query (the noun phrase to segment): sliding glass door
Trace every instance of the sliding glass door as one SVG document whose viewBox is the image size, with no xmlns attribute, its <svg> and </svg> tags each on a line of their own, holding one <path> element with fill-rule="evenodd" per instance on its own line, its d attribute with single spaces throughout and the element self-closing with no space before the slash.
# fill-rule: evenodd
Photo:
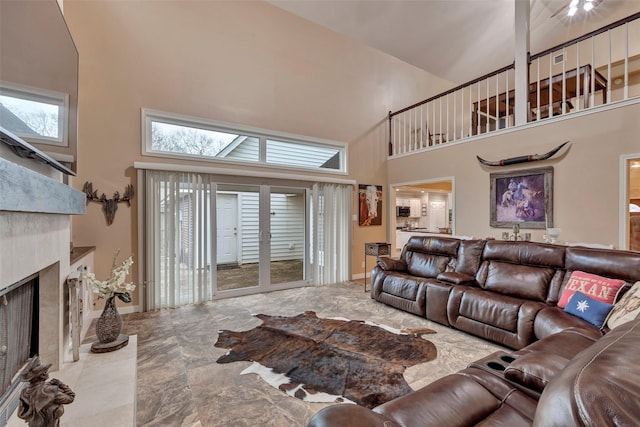
<svg viewBox="0 0 640 427">
<path fill-rule="evenodd" d="M 269 290 L 289 283 L 304 284 L 305 276 L 306 221 L 305 188 L 272 187 L 268 185 L 255 186 L 231 184 L 218 184 L 216 195 L 217 274 L 216 287 L 217 292 L 238 294 L 245 290 L 256 292 Z"/>
<path fill-rule="evenodd" d="M 350 228 L 352 193 L 351 185 L 314 184 L 308 188 L 294 181 L 268 180 L 258 183 L 256 178 L 217 176 L 208 174 L 164 171 L 146 171 L 141 177 L 145 193 L 141 221 L 144 236 L 145 270 L 143 279 L 146 283 L 145 310 L 151 310 L 201 302 L 217 298 L 229 297 L 311 284 L 333 283 L 348 280 L 350 269 L 349 259 L 351 240 Z"/>
<path fill-rule="evenodd" d="M 146 268 L 145 275 L 147 283 L 146 308 L 151 309 L 177 306 L 210 300 L 216 297 L 228 297 L 309 284 L 306 275 L 306 255 L 308 246 L 307 225 L 306 188 L 245 183 L 229 183 L 209 174 L 148 171 L 145 180 L 145 214 Z"/>
</svg>

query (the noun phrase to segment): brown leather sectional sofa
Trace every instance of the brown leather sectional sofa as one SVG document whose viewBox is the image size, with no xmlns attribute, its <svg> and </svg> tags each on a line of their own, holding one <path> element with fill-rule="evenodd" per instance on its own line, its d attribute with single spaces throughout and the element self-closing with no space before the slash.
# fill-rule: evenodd
<svg viewBox="0 0 640 427">
<path fill-rule="evenodd" d="M 403 249 L 400 259 L 381 258 L 372 273 L 372 298 L 384 303 L 512 348 L 513 352 L 497 352 L 470 364 L 468 368 L 440 379 L 419 390 L 370 410 L 354 405 L 336 405 L 323 409 L 312 418 L 308 426 L 493 426 L 640 426 L 640 318 L 609 331 L 599 329 L 586 321 L 565 312 L 557 303 L 572 271 L 581 271 L 627 282 L 627 287 L 640 280 L 640 253 L 524 242 L 469 240 L 414 236 Z"/>
<path fill-rule="evenodd" d="M 566 313 L 556 305 L 572 272 L 580 271 L 614 279 L 622 279 L 630 285 L 640 280 L 640 253 L 623 251 L 535 243 L 491 240 L 463 240 L 439 237 L 413 236 L 403 249 L 399 260 L 381 256 L 371 274 L 371 297 L 381 302 L 472 334 L 514 349 L 520 349 L 537 340 L 571 327 L 581 328 L 596 337 L 601 335 L 600 330 L 586 321 Z"/>
</svg>

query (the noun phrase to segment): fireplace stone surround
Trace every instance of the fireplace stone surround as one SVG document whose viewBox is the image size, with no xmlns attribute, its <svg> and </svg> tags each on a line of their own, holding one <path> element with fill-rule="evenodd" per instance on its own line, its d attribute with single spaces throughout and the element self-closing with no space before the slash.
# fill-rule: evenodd
<svg viewBox="0 0 640 427">
<path fill-rule="evenodd" d="M 0 289 L 4 289 L 34 274 L 38 274 L 39 290 L 38 354 L 44 362 L 52 364 L 51 371 L 59 370 L 64 360 L 64 315 L 65 311 L 64 288 L 70 266 L 71 215 L 85 213 L 86 201 L 83 193 L 63 183 L 63 175 L 47 165 L 18 157 L 0 143 Z"/>
</svg>

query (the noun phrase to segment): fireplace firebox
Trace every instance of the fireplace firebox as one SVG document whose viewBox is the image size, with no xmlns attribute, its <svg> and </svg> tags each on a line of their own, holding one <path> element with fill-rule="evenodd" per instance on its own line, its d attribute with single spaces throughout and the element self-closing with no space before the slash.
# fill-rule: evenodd
<svg viewBox="0 0 640 427">
<path fill-rule="evenodd" d="M 0 398 L 0 425 L 15 409 L 18 403 L 18 396 L 23 385 L 18 375 L 29 358 L 38 354 L 39 320 L 39 275 L 35 274 L 1 290 L 0 291 L 0 379 L 2 388 Z"/>
</svg>

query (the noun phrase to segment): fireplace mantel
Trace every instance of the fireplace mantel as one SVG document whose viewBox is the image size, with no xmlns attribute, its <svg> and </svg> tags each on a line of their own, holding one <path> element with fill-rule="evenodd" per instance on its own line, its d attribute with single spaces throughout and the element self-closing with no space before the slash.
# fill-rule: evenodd
<svg viewBox="0 0 640 427">
<path fill-rule="evenodd" d="M 0 193 L 2 197 L 0 201 L 0 211 L 28 212 L 72 215 L 85 213 L 86 207 L 86 197 L 84 193 L 60 182 L 0 157 Z"/>
</svg>

